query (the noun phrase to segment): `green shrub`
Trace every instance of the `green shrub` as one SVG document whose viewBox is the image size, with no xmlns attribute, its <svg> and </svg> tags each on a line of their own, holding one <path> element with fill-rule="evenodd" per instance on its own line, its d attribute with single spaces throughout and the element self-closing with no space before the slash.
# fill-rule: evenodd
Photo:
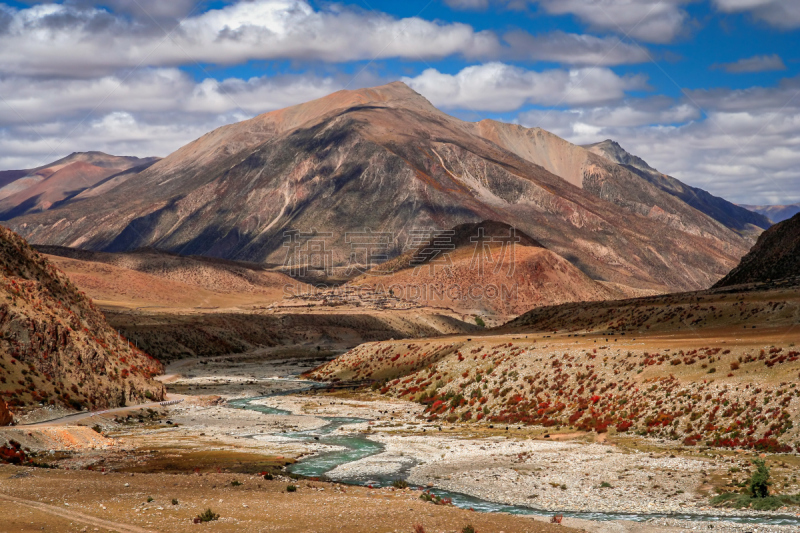
<svg viewBox="0 0 800 533">
<path fill-rule="evenodd" d="M 297 487 L 295 485 L 291 484 L 286 487 L 287 492 L 295 492 L 297 491 Z"/>
<path fill-rule="evenodd" d="M 748 486 L 748 491 L 751 497 L 756 498 L 766 498 L 769 494 L 769 487 L 771 483 L 769 480 L 770 476 L 770 472 L 763 459 L 754 459 L 753 463 L 757 470 L 751 476 Z"/>
<path fill-rule="evenodd" d="M 171 503 L 173 504 L 171 505 L 178 505 L 179 503 L 178 499 L 172 499 Z"/>
<path fill-rule="evenodd" d="M 475 323 L 480 327 L 484 328 L 487 326 L 486 325 L 484 321 L 481 317 L 477 316 L 475 318 Z"/>
<path fill-rule="evenodd" d="M 215 513 L 209 508 L 205 511 L 196 517 L 201 522 L 206 522 L 215 521 L 219 519 L 220 515 Z"/>
<path fill-rule="evenodd" d="M 470 523 L 462 528 L 461 533 L 476 533 L 476 530 Z"/>
<path fill-rule="evenodd" d="M 149 503 L 155 500 L 151 497 L 148 497 L 146 501 Z"/>
<path fill-rule="evenodd" d="M 231 483 L 231 486 L 236 487 L 240 486 L 243 484 L 237 480 L 233 480 Z"/>
<path fill-rule="evenodd" d="M 393 487 L 399 489 L 405 489 L 409 487 L 409 486 L 408 482 L 404 480 L 399 479 L 393 481 L 392 484 Z"/>
<path fill-rule="evenodd" d="M 605 481 L 603 481 L 600 485 L 601 488 L 613 488 L 613 486 L 609 483 Z"/>
</svg>

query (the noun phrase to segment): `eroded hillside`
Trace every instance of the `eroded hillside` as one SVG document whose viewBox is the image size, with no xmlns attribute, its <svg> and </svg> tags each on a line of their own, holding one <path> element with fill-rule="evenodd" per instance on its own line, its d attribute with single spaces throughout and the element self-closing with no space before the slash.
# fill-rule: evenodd
<svg viewBox="0 0 800 533">
<path fill-rule="evenodd" d="M 24 240 L 7 229 L 0 227 L 0 393 L 15 412 L 27 411 L 43 405 L 56 405 L 75 409 L 112 407 L 164 397 L 163 387 L 151 378 L 162 371 L 161 364 L 129 344 L 113 330 L 88 298 L 63 274 L 39 254 L 30 248 Z"/>
<path fill-rule="evenodd" d="M 328 381 L 363 381 L 382 394 L 423 403 L 426 419 L 465 423 L 527 424 L 581 431 L 629 433 L 673 439 L 689 445 L 750 448 L 773 451 L 799 451 L 800 393 L 796 384 L 800 367 L 799 334 L 793 329 L 800 319 L 800 293 L 775 290 L 754 294 L 717 294 L 685 295 L 692 302 L 666 297 L 628 301 L 628 308 L 605 303 L 585 304 L 583 310 L 574 304 L 537 310 L 500 329 L 475 336 L 365 344 L 308 374 L 313 378 Z"/>
</svg>

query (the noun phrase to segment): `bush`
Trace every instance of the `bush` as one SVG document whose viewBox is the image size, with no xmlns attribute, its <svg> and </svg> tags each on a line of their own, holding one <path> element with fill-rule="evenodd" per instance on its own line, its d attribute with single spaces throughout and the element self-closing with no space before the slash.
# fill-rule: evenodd
<svg viewBox="0 0 800 533">
<path fill-rule="evenodd" d="M 600 484 L 600 488 L 613 488 L 613 486 L 609 483 L 605 481 L 604 481 Z"/>
<path fill-rule="evenodd" d="M 770 472 L 763 459 L 756 459 L 752 462 L 756 467 L 756 471 L 752 475 L 748 484 L 748 491 L 751 497 L 756 498 L 766 498 L 769 494 L 769 487 L 771 483 L 769 480 L 770 476 Z"/>
<path fill-rule="evenodd" d="M 409 483 L 404 480 L 399 479 L 393 481 L 392 484 L 393 487 L 399 489 L 405 489 L 409 487 Z"/>
<path fill-rule="evenodd" d="M 237 480 L 233 480 L 231 483 L 231 486 L 236 487 L 240 486 L 243 484 Z"/>
<path fill-rule="evenodd" d="M 274 478 L 273 474 L 269 472 L 264 472 L 262 475 L 265 480 L 273 480 Z"/>
<path fill-rule="evenodd" d="M 291 484 L 287 486 L 286 491 L 288 492 L 292 492 L 292 493 L 297 491 L 297 487 L 295 485 Z"/>
<path fill-rule="evenodd" d="M 729 493 L 723 493 L 711 499 L 712 506 L 740 509 L 745 508 L 762 511 L 767 511 L 776 510 L 787 505 L 800 505 L 800 495 L 792 495 L 770 496 L 762 498 L 753 498 L 747 494 Z"/>
<path fill-rule="evenodd" d="M 470 523 L 462 528 L 461 533 L 476 533 L 476 530 Z"/>
<path fill-rule="evenodd" d="M 420 499 L 424 501 L 433 503 L 436 505 L 452 505 L 452 500 L 449 498 L 444 498 L 432 493 L 427 490 L 420 495 Z"/>
<path fill-rule="evenodd" d="M 179 503 L 178 499 L 172 499 L 171 503 L 173 504 L 171 505 L 178 505 Z"/>
<path fill-rule="evenodd" d="M 486 325 L 484 321 L 481 317 L 477 316 L 475 318 L 475 323 L 480 327 L 484 328 L 487 326 Z"/>
<path fill-rule="evenodd" d="M 152 497 L 148 497 L 146 501 L 148 502 L 146 503 L 149 503 L 155 500 Z"/>
<path fill-rule="evenodd" d="M 215 521 L 219 519 L 220 515 L 215 513 L 209 508 L 201 514 L 196 517 L 196 520 L 199 520 L 199 522 L 206 522 Z"/>
</svg>

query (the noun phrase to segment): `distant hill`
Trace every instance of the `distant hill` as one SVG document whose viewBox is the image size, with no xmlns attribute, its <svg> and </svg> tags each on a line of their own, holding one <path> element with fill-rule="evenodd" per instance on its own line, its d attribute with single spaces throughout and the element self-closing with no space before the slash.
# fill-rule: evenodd
<svg viewBox="0 0 800 533">
<path fill-rule="evenodd" d="M 706 214 L 731 229 L 744 234 L 757 235 L 763 230 L 771 227 L 771 220 L 763 213 L 734 204 L 722 198 L 714 196 L 703 189 L 687 185 L 675 178 L 662 173 L 653 168 L 642 159 L 625 151 L 618 143 L 612 140 L 606 140 L 602 142 L 584 146 L 589 150 L 606 158 L 634 172 L 662 190 L 682 200 L 691 206 Z"/>
<path fill-rule="evenodd" d="M 44 166 L 33 169 L 4 171 L 0 172 L 0 220 L 6 220 L 24 214 L 48 210 L 67 200 L 75 197 L 87 189 L 97 186 L 113 176 L 121 174 L 130 174 L 131 170 L 141 171 L 156 162 L 159 158 L 142 158 L 110 155 L 100 152 L 75 153 Z"/>
<path fill-rule="evenodd" d="M 772 281 L 792 277 L 800 276 L 800 213 L 791 218 L 777 224 L 762 234 L 752 249 L 730 273 L 717 283 L 714 287 L 722 287 L 734 285 Z"/>
<path fill-rule="evenodd" d="M 62 273 L 13 232 L 0 227 L 0 397 L 17 413 L 49 404 L 76 409 L 114 407 L 153 399 L 160 400 L 164 395 L 163 385 L 150 379 L 162 371 L 161 364 L 130 345 L 113 330 L 88 298 Z"/>
<path fill-rule="evenodd" d="M 424 305 L 448 307 L 463 313 L 481 316 L 515 316 L 536 307 L 567 302 L 609 300 L 642 295 L 633 289 L 605 284 L 593 280 L 559 255 L 552 252 L 527 235 L 519 231 L 513 232 L 511 226 L 495 221 L 484 221 L 480 223 L 463 224 L 454 228 L 449 239 L 435 238 L 422 243 L 416 248 L 391 261 L 377 266 L 371 271 L 350 283 L 356 286 L 381 287 L 385 290 L 391 289 L 395 295 Z M 516 240 L 512 250 L 512 239 Z"/>
<path fill-rule="evenodd" d="M 778 223 L 788 219 L 799 213 L 800 213 L 800 204 L 786 205 L 761 205 L 763 206 L 741 204 L 741 206 L 751 211 L 759 213 L 767 217 L 774 223 Z"/>
</svg>

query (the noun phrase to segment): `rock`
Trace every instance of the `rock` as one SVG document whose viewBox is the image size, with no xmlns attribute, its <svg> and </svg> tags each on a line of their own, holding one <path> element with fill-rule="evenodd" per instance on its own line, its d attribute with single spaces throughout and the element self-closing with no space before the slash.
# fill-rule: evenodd
<svg viewBox="0 0 800 533">
<path fill-rule="evenodd" d="M 8 426 L 13 424 L 14 419 L 13 415 L 8 408 L 7 404 L 2 400 L 0 400 L 0 426 Z"/>
</svg>

